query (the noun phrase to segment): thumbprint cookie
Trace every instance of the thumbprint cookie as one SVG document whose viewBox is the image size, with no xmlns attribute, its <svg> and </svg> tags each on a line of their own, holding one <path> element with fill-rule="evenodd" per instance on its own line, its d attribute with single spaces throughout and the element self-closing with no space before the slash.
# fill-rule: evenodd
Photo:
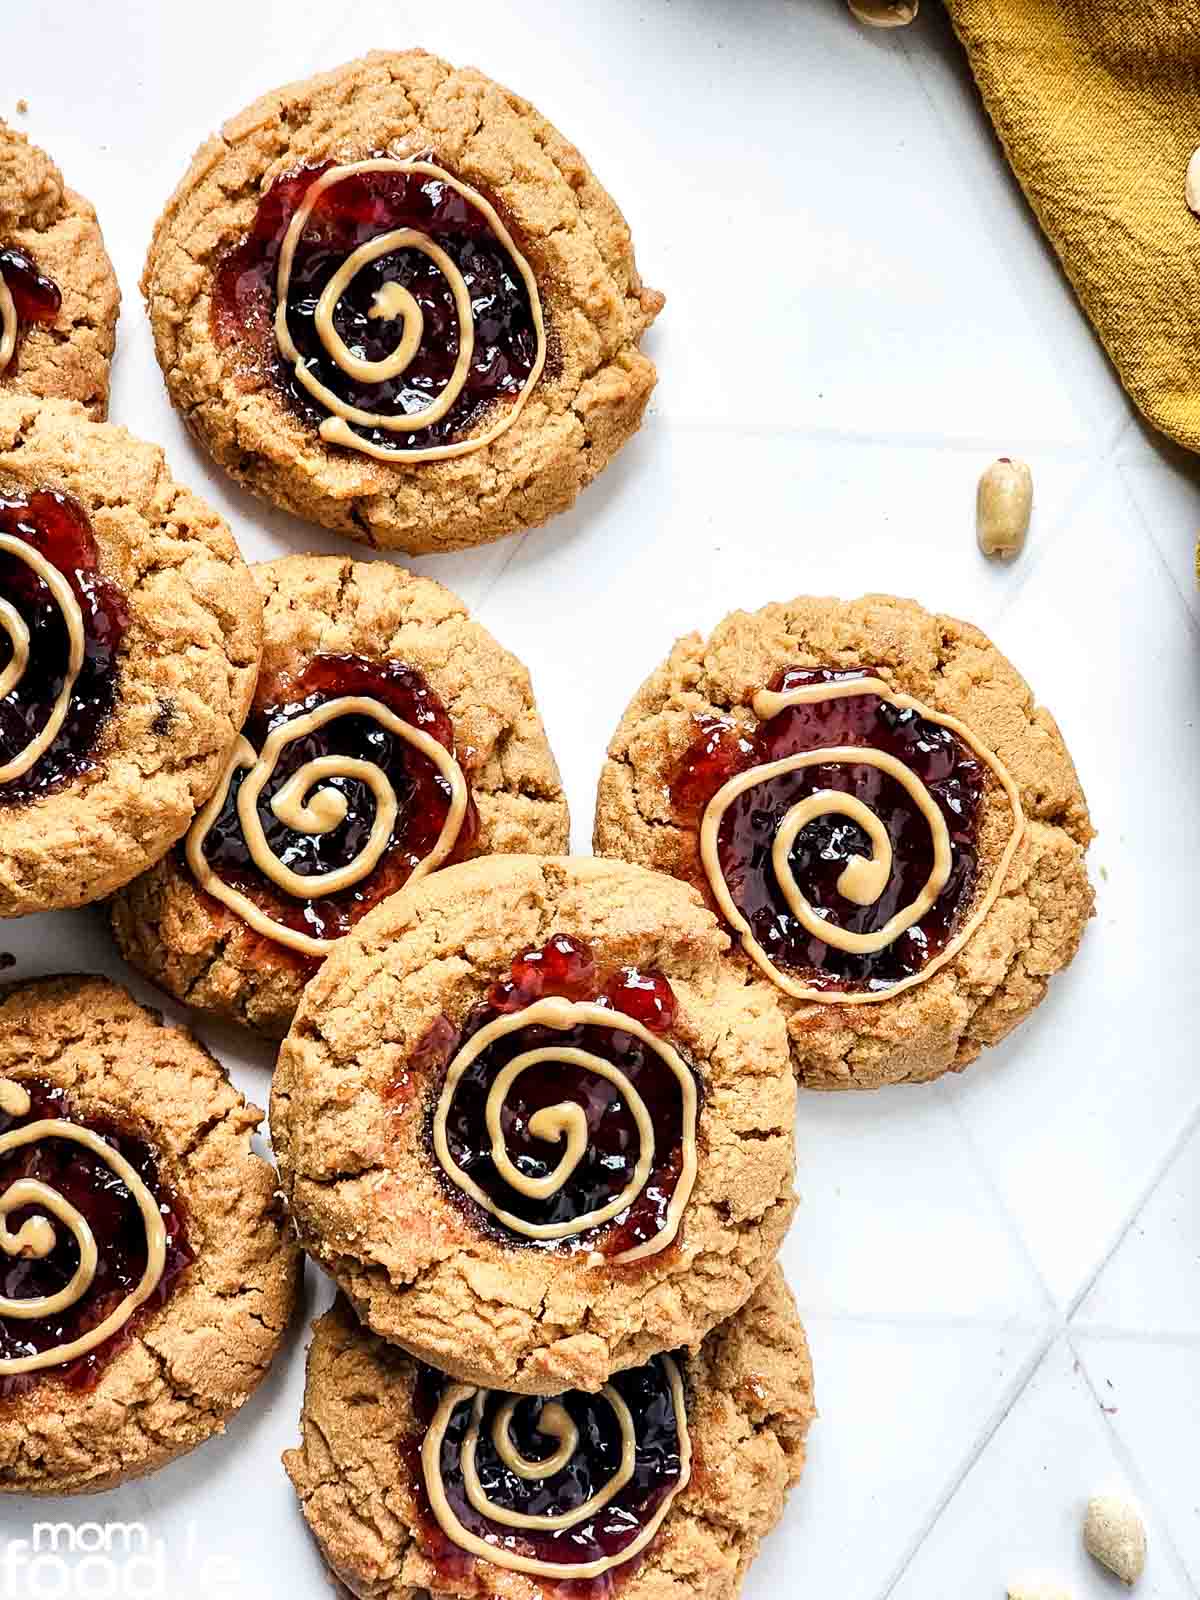
<svg viewBox="0 0 1200 1600">
<path fill-rule="evenodd" d="M 275 1170 L 249 1147 L 262 1114 L 232 1088 L 219 1064 L 191 1036 L 137 1005 L 124 990 L 102 978 L 60 977 L 0 987 L 0 1491 L 37 1494 L 97 1492 L 151 1471 L 217 1433 L 258 1385 L 283 1341 L 294 1308 L 300 1261 L 277 1194 Z"/>
<path fill-rule="evenodd" d="M 661 1354 L 613 1376 L 600 1392 L 566 1391 L 538 1398 L 460 1383 L 412 1359 L 361 1327 L 343 1298 L 317 1322 L 308 1357 L 300 1446 L 283 1461 L 324 1558 L 337 1578 L 362 1600 L 492 1600 L 569 1594 L 577 1600 L 652 1600 L 669 1594 L 731 1600 L 804 1469 L 806 1435 L 814 1418 L 812 1370 L 803 1328 L 782 1275 L 775 1266 L 747 1304 L 694 1348 Z"/>
<path fill-rule="evenodd" d="M 0 918 L 83 905 L 111 893 L 159 859 L 182 836 L 220 778 L 252 696 L 261 643 L 261 602 L 227 526 L 203 501 L 173 480 L 161 450 L 109 424 L 90 422 L 75 403 L 0 396 Z"/>
<path fill-rule="evenodd" d="M 264 604 L 263 662 L 252 708 L 216 789 L 179 846 L 113 901 L 112 924 L 124 955 L 153 981 L 193 1007 L 241 1023 L 271 1038 L 286 1034 L 304 986 L 338 942 L 372 906 L 410 881 L 465 858 L 501 852 L 558 852 L 568 845 L 568 812 L 526 669 L 467 614 L 461 601 L 439 584 L 382 561 L 361 564 L 337 557 L 287 557 L 253 569 Z"/>
<path fill-rule="evenodd" d="M 745 1302 L 771 1266 L 792 1215 L 794 1086 L 781 1011 L 770 986 L 724 960 L 729 941 L 693 890 L 665 876 L 590 858 L 493 857 L 447 869 L 386 901 L 339 947 L 307 989 L 276 1068 L 270 1123 L 281 1176 L 304 1247 L 333 1275 L 371 1329 L 462 1381 L 545 1395 L 566 1387 L 597 1391 L 613 1373 L 700 1338 Z"/>
<path fill-rule="evenodd" d="M 107 413 L 110 371 L 120 300 L 118 285 L 92 205 L 65 186 L 61 172 L 46 154 L 0 120 L 0 393 L 72 400 L 82 405 L 93 420 L 102 421 Z"/>
<path fill-rule="evenodd" d="M 967 1065 L 1016 1026 L 1044 998 L 1050 978 L 1072 961 L 1094 902 L 1083 856 L 1092 835 L 1084 794 L 1058 728 L 1013 666 L 978 629 L 900 598 L 869 596 L 851 603 L 806 597 L 727 617 L 708 638 L 684 637 L 636 694 L 611 741 L 599 785 L 594 842 L 598 853 L 638 862 L 696 884 L 717 910 L 747 964 L 773 985 L 785 1008 L 794 1063 L 804 1085 L 845 1090 L 930 1079 Z"/>
<path fill-rule="evenodd" d="M 664 302 L 638 276 L 628 226 L 579 153 L 531 105 L 472 69 L 458 69 L 422 51 L 380 52 L 262 97 L 202 146 L 155 228 L 142 283 L 160 362 L 172 400 L 215 459 L 243 484 L 279 506 L 372 545 L 418 553 L 474 546 L 540 523 L 569 505 L 639 426 L 657 374 L 638 344 Z"/>
</svg>

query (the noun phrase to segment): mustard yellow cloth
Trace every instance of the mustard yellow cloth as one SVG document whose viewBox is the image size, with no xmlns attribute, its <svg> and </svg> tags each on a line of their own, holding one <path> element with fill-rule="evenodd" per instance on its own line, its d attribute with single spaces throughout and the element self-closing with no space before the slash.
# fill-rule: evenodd
<svg viewBox="0 0 1200 1600">
<path fill-rule="evenodd" d="M 1200 221 L 1188 208 L 1183 195 L 1188 161 L 1200 142 L 1200 0 L 945 0 L 987 107 L 1016 175 L 1131 396 L 1150 422 L 1191 450 L 1200 450 Z"/>
</svg>

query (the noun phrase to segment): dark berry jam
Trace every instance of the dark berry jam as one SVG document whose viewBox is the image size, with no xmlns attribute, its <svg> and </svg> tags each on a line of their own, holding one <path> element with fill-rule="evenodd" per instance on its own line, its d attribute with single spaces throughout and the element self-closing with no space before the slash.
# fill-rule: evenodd
<svg viewBox="0 0 1200 1600">
<path fill-rule="evenodd" d="M 770 960 L 816 989 L 883 990 L 918 972 L 945 947 L 969 913 L 976 895 L 978 820 L 987 775 L 984 763 L 948 729 L 870 693 L 788 707 L 752 732 L 728 722 L 705 720 L 671 782 L 671 799 L 682 821 L 695 825 L 711 797 L 736 773 L 810 750 L 839 745 L 868 746 L 895 756 L 925 784 L 948 823 L 954 861 L 948 883 L 925 916 L 879 953 L 861 955 L 840 951 L 811 936 L 794 917 L 776 881 L 770 851 L 785 813 L 815 791 L 828 789 L 855 795 L 884 823 L 894 851 L 893 871 L 883 895 L 873 905 L 857 906 L 838 893 L 838 879 L 852 855 L 870 855 L 870 843 L 858 824 L 841 815 L 814 818 L 798 835 L 789 860 L 795 880 L 813 907 L 841 929 L 872 934 L 920 893 L 933 867 L 933 847 L 928 824 L 897 780 L 869 765 L 833 763 L 801 769 L 750 787 L 728 807 L 718 832 L 718 857 L 730 894 Z M 815 683 L 840 683 L 874 675 L 873 670 L 790 669 L 777 676 L 770 687 L 784 691 Z"/>
<path fill-rule="evenodd" d="M 318 757 L 333 754 L 369 761 L 383 770 L 397 797 L 398 810 L 389 845 L 372 874 L 337 894 L 297 900 L 279 890 L 252 862 L 237 815 L 237 797 L 246 772 L 235 772 L 226 800 L 206 839 L 203 854 L 220 878 L 244 893 L 277 923 L 320 940 L 341 937 L 373 906 L 400 888 L 438 841 L 452 801 L 448 783 L 428 756 L 369 716 L 347 714 L 286 745 L 259 798 L 258 814 L 271 852 L 296 874 L 314 879 L 355 859 L 366 845 L 374 819 L 374 799 L 368 787 L 356 777 L 322 779 L 321 787 L 338 789 L 348 801 L 345 820 L 323 834 L 295 833 L 276 817 L 269 802 L 293 773 Z M 343 695 L 373 698 L 454 753 L 454 730 L 448 713 L 421 673 L 399 661 L 376 662 L 352 655 L 319 655 L 296 677 L 261 685 L 243 734 L 259 750 L 272 730 Z M 471 800 L 451 860 L 468 855 L 478 830 L 478 814 Z"/>
<path fill-rule="evenodd" d="M 58 286 L 49 278 L 39 271 L 37 265 L 27 253 L 15 247 L 0 247 L 0 274 L 11 295 L 19 324 L 53 325 L 60 313 L 62 297 Z M 13 361 L 0 375 L 11 375 L 17 359 L 14 355 Z"/>
<path fill-rule="evenodd" d="M 629 1547 L 680 1483 L 683 1469 L 679 1443 L 680 1425 L 666 1363 L 658 1356 L 640 1368 L 614 1374 L 610 1381 L 631 1410 L 636 1444 L 634 1476 L 603 1509 L 572 1528 L 544 1531 L 511 1528 L 493 1521 L 473 1508 L 464 1489 L 461 1456 L 472 1408 L 468 1400 L 455 1409 L 443 1437 L 440 1461 L 442 1480 L 451 1509 L 465 1530 L 501 1549 L 555 1565 L 583 1565 L 618 1556 Z M 494 1448 L 492 1433 L 495 1415 L 509 1397 L 493 1390 L 484 1406 L 475 1463 L 487 1499 L 507 1510 L 548 1518 L 574 1511 L 603 1490 L 622 1464 L 620 1424 L 604 1396 L 571 1391 L 557 1398 L 579 1430 L 579 1447 L 569 1464 L 549 1479 L 523 1479 L 506 1466 Z M 449 1540 L 433 1516 L 419 1459 L 421 1434 L 406 1453 L 415 1466 L 416 1497 L 428 1552 L 439 1569 L 462 1574 L 465 1554 Z M 536 1427 L 543 1401 L 522 1396 L 513 1413 L 509 1438 L 527 1460 L 546 1459 L 558 1445 Z M 543 1588 L 557 1596 L 601 1600 L 637 1569 L 642 1554 L 591 1580 L 540 1579 Z M 415 1388 L 414 1408 L 418 1422 L 426 1429 L 434 1417 L 447 1379 L 430 1368 L 420 1367 Z"/>
<path fill-rule="evenodd" d="M 570 1101 L 585 1109 L 589 1132 L 587 1153 L 559 1192 L 541 1201 L 514 1190 L 496 1170 L 485 1118 L 486 1099 L 497 1074 L 516 1056 L 547 1045 L 581 1048 L 622 1070 L 646 1104 L 655 1130 L 655 1162 L 640 1195 L 610 1223 L 561 1240 L 532 1240 L 505 1227 L 450 1185 L 451 1193 L 478 1214 L 480 1225 L 517 1244 L 620 1255 L 657 1236 L 663 1228 L 682 1168 L 683 1110 L 678 1079 L 657 1053 L 634 1034 L 617 1028 L 584 1026 L 563 1030 L 536 1024 L 512 1030 L 485 1049 L 465 1071 L 454 1094 L 447 1122 L 447 1138 L 454 1161 L 501 1208 L 534 1225 L 558 1225 L 606 1206 L 632 1180 L 640 1149 L 636 1123 L 617 1086 L 595 1073 L 554 1059 L 531 1067 L 518 1076 L 505 1097 L 501 1118 L 507 1154 L 520 1173 L 535 1181 L 555 1170 L 562 1148 L 532 1135 L 528 1124 L 540 1109 Z M 603 975 L 583 941 L 558 933 L 540 950 L 527 951 L 513 959 L 510 977 L 493 986 L 487 1000 L 470 1013 L 446 1060 L 496 1016 L 516 1013 L 545 996 L 592 1001 L 636 1019 L 653 1032 L 666 1033 L 674 1021 L 677 1001 L 665 976 L 629 968 Z"/>
<path fill-rule="evenodd" d="M 397 319 L 371 315 L 379 289 L 397 282 L 417 300 L 424 318 L 424 337 L 408 368 L 391 380 L 365 384 L 348 376 L 323 349 L 314 322 L 317 303 L 326 284 L 356 248 L 384 233 L 406 227 L 427 235 L 450 256 L 463 275 L 474 308 L 475 352 L 464 389 L 443 419 L 411 433 L 352 424 L 361 437 L 388 449 L 421 449 L 448 443 L 468 435 L 490 407 L 514 399 L 530 376 L 538 354 L 537 336 L 528 291 L 519 271 L 480 211 L 443 180 L 424 173 L 396 171 L 357 174 L 330 186 L 317 199 L 293 257 L 288 298 L 288 326 L 297 349 L 321 384 L 351 406 L 388 419 L 418 415 L 436 400 L 453 374 L 459 353 L 458 317 L 452 289 L 438 266 L 420 250 L 398 249 L 365 266 L 348 285 L 333 316 L 336 329 L 354 355 L 377 362 L 394 352 L 403 326 Z M 330 413 L 298 380 L 277 349 L 274 331 L 278 258 L 287 229 L 308 188 L 329 168 L 328 164 L 304 167 L 280 178 L 263 196 L 248 235 L 220 259 L 215 270 L 212 309 L 214 334 L 221 345 L 239 352 L 242 382 L 252 389 L 268 378 L 296 414 L 314 427 Z"/>
<path fill-rule="evenodd" d="M 0 1358 L 10 1360 L 33 1355 L 72 1342 L 103 1321 L 139 1284 L 147 1263 L 145 1226 L 139 1207 L 122 1180 L 100 1157 L 72 1140 L 45 1138 L 0 1157 L 0 1194 L 21 1178 L 37 1179 L 56 1191 L 85 1217 L 96 1239 L 98 1267 L 91 1287 L 76 1304 L 49 1318 L 29 1321 L 0 1316 Z M 142 1138 L 106 1119 L 75 1116 L 63 1090 L 39 1080 L 21 1081 L 31 1098 L 30 1112 L 18 1118 L 0 1112 L 0 1135 L 43 1118 L 66 1120 L 96 1133 L 126 1159 L 158 1202 L 167 1236 L 165 1269 L 156 1289 L 116 1334 L 95 1349 L 64 1365 L 0 1378 L 0 1399 L 30 1391 L 41 1380 L 52 1379 L 78 1391 L 94 1388 L 108 1364 L 148 1317 L 167 1302 L 193 1257 L 184 1209 L 160 1178 L 155 1152 Z M 43 1259 L 18 1259 L 0 1253 L 0 1294 L 16 1300 L 54 1296 L 68 1284 L 80 1262 L 75 1238 L 65 1226 L 54 1221 L 57 1244 Z M 34 1206 L 16 1209 L 6 1220 L 14 1234 L 27 1220 L 47 1213 Z"/>
<path fill-rule="evenodd" d="M 81 608 L 85 638 L 84 664 L 74 686 L 66 719 L 51 745 L 30 769 L 0 786 L 0 805 L 32 799 L 97 768 L 99 741 L 116 699 L 118 653 L 129 624 L 129 610 L 122 591 L 98 571 L 98 548 L 87 515 L 75 500 L 56 491 L 40 490 L 28 494 L 0 495 L 0 531 L 27 543 L 66 577 Z M 31 633 L 29 663 L 22 678 L 0 705 L 0 765 L 15 759 L 46 725 L 65 680 L 69 663 L 69 637 L 65 620 L 49 588 L 22 559 L 0 549 L 0 595 L 14 606 Z M 13 646 L 7 634 L 0 629 L 0 671 L 11 660 Z"/>
</svg>

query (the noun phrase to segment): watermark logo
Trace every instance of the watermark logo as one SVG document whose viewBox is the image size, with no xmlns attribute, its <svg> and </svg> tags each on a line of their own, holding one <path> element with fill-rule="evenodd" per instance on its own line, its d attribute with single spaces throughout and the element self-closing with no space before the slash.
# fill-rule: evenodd
<svg viewBox="0 0 1200 1600">
<path fill-rule="evenodd" d="M 245 1592 L 235 1563 L 225 1555 L 204 1554 L 195 1523 L 187 1525 L 183 1539 L 170 1548 L 166 1539 L 153 1537 L 147 1525 L 139 1522 L 35 1522 L 28 1538 L 6 1538 L 0 1551 L 0 1600 L 125 1600 L 170 1600 L 175 1591 L 168 1578 L 183 1562 L 212 1600 L 232 1600 Z"/>
</svg>

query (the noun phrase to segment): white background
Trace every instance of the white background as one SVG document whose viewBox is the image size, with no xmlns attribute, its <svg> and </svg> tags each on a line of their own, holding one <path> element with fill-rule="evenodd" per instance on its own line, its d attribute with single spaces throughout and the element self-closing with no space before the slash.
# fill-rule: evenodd
<svg viewBox="0 0 1200 1600">
<path fill-rule="evenodd" d="M 1061 722 L 1093 807 L 1098 912 L 1077 962 L 1029 1024 L 960 1079 L 859 1097 L 803 1097 L 797 1125 L 802 1208 L 784 1256 L 812 1337 L 821 1410 L 806 1477 L 748 1580 L 747 1595 L 910 1600 L 999 1596 L 1016 1576 L 1057 1573 L 1081 1600 L 1119 1592 L 1078 1549 L 1081 1508 L 1090 1492 L 1125 1488 L 1146 1507 L 1151 1554 L 1141 1596 L 1184 1597 L 1200 1582 L 1200 1074 L 1197 1070 L 1197 620 L 1190 551 L 1200 520 L 1194 467 L 1135 418 L 1004 165 L 943 15 L 931 0 L 916 28 L 884 36 L 856 28 L 840 0 L 457 0 L 457 4 L 263 0 L 5 0 L 1 111 L 43 144 L 97 207 L 125 291 L 111 415 L 165 446 L 176 472 L 222 508 L 248 558 L 348 547 L 243 495 L 200 455 L 167 405 L 136 283 L 152 223 L 202 137 L 259 93 L 379 46 L 421 45 L 482 68 L 536 102 L 583 150 L 631 220 L 644 277 L 669 297 L 647 347 L 662 375 L 645 429 L 567 517 L 479 552 L 416 563 L 461 592 L 484 623 L 529 664 L 573 807 L 575 848 L 589 849 L 593 789 L 606 740 L 628 697 L 678 634 L 793 593 L 897 592 L 977 622 L 1011 655 Z M 277 1458 L 297 1437 L 305 1324 L 269 1380 L 220 1440 L 123 1492 L 54 1507 L 14 1498 L 0 1507 L 0 1539 L 27 1538 L 34 1516 L 145 1521 L 177 1562 L 171 1596 L 323 1597 L 330 1593 Z M 1027 457 L 1036 481 L 1036 516 L 1026 556 L 1010 569 L 985 564 L 973 544 L 973 493 L 980 468 L 1001 452 Z M 72 969 L 126 974 L 96 913 L 33 918 L 0 930 L 21 975 Z M 200 1020 L 198 1028 L 258 1104 L 268 1097 L 270 1053 Z M 328 1293 L 310 1268 L 305 1319 Z M 203 1566 L 213 1554 L 232 1561 L 232 1586 Z"/>
</svg>

